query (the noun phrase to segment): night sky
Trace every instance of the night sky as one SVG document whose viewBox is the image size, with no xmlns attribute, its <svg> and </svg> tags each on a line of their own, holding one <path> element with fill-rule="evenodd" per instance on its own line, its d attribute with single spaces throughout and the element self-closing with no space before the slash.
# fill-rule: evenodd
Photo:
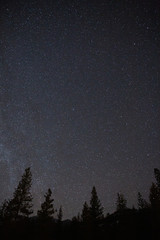
<svg viewBox="0 0 160 240">
<path fill-rule="evenodd" d="M 35 215 L 46 191 L 50 187 L 53 192 L 55 207 L 58 208 L 62 203 L 64 218 L 71 218 L 80 211 L 85 200 L 89 202 L 92 186 L 95 185 L 99 196 L 106 212 L 112 213 L 115 209 L 116 196 L 117 192 L 123 193 L 128 201 L 128 207 L 136 206 L 138 190 L 147 200 L 151 183 L 154 179 L 153 168 L 160 168 L 160 128 L 159 123 L 160 117 L 159 80 L 160 58 L 160 5 L 158 0 L 56 0 L 30 1 L 16 0 L 12 1 L 0 0 L 0 184 L 0 202 L 7 198 L 12 197 L 13 192 L 23 173 L 25 168 L 30 166 L 33 176 L 32 193 L 33 191 Z"/>
</svg>

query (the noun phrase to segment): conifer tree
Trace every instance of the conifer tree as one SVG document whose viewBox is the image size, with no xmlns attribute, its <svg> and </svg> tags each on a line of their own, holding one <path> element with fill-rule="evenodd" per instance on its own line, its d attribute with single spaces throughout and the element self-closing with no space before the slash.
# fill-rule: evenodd
<svg viewBox="0 0 160 240">
<path fill-rule="evenodd" d="M 78 212 L 77 216 L 75 216 L 72 218 L 72 222 L 75 223 L 80 223 L 81 221 L 80 213 Z"/>
<path fill-rule="evenodd" d="M 154 170 L 154 175 L 156 180 L 156 184 L 159 189 L 160 189 L 160 170 L 156 168 Z"/>
<path fill-rule="evenodd" d="M 50 219 L 54 216 L 53 215 L 55 212 L 53 205 L 54 198 L 53 200 L 51 197 L 52 193 L 51 189 L 48 189 L 47 193 L 44 195 L 45 199 L 45 200 L 41 205 L 41 209 L 37 211 L 37 214 L 39 218 L 44 219 Z"/>
<path fill-rule="evenodd" d="M 160 191 L 156 184 L 154 183 L 152 183 L 150 190 L 150 196 L 149 196 L 152 208 L 156 210 L 157 208 L 157 210 L 159 209 L 160 211 Z"/>
<path fill-rule="evenodd" d="M 95 186 L 93 186 L 91 194 L 90 207 L 90 214 L 92 221 L 95 221 L 93 222 L 100 220 L 101 218 L 102 220 L 104 216 L 103 213 L 103 208 L 99 199 L 97 193 Z"/>
<path fill-rule="evenodd" d="M 89 221 L 90 217 L 90 209 L 86 201 L 83 206 L 81 217 L 82 221 L 85 223 L 87 223 Z"/>
<path fill-rule="evenodd" d="M 7 210 L 8 202 L 9 201 L 5 200 L 4 201 L 0 207 L 0 219 L 3 220 L 7 215 Z"/>
<path fill-rule="evenodd" d="M 58 222 L 61 222 L 62 220 L 63 214 L 62 210 L 62 206 L 60 206 L 57 216 L 58 220 Z"/>
<path fill-rule="evenodd" d="M 160 170 L 156 168 L 154 170 L 154 174 L 156 181 L 156 183 L 152 183 L 150 190 L 150 196 L 149 196 L 152 208 L 159 211 L 160 213 Z"/>
<path fill-rule="evenodd" d="M 26 168 L 24 173 L 13 195 L 13 198 L 7 202 L 5 204 L 5 217 L 7 217 L 13 220 L 16 220 L 22 217 L 29 217 L 29 215 L 33 213 L 32 208 L 32 199 L 33 199 L 30 191 L 32 179 L 32 175 L 30 169 L 31 168 Z"/>
<path fill-rule="evenodd" d="M 123 194 L 119 193 L 117 193 L 116 209 L 117 211 L 126 209 L 127 207 L 127 200 L 125 199 Z"/>
<path fill-rule="evenodd" d="M 145 209 L 149 207 L 149 203 L 143 198 L 140 192 L 138 192 L 138 197 L 137 195 L 138 203 L 138 208 L 141 209 Z"/>
</svg>

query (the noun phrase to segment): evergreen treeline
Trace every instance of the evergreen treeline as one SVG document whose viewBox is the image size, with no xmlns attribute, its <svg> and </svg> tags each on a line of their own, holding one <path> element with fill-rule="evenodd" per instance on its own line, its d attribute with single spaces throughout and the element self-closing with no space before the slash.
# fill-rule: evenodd
<svg viewBox="0 0 160 240">
<path fill-rule="evenodd" d="M 130 239 L 160 239 L 160 169 L 154 169 L 155 182 L 151 186 L 149 192 L 149 203 L 142 196 L 138 191 L 137 198 L 138 209 L 134 208 L 131 209 L 127 207 L 127 201 L 122 193 L 117 193 L 116 210 L 113 214 L 108 214 L 104 217 L 104 209 L 98 196 L 95 186 L 92 187 L 90 203 L 84 202 L 81 213 L 69 220 L 62 221 L 63 216 L 62 205 L 57 212 L 54 206 L 54 200 L 52 197 L 52 192 L 49 188 L 44 196 L 44 201 L 41 205 L 41 207 L 37 212 L 36 216 L 31 216 L 33 212 L 32 196 L 31 194 L 32 176 L 30 168 L 26 168 L 18 185 L 13 194 L 13 198 L 5 201 L 1 204 L 0 211 L 0 239 L 8 240 L 9 239 L 20 239 L 24 240 L 35 239 L 53 240 L 64 239 L 82 239 L 86 240 L 93 239 L 107 239 L 105 240 Z"/>
</svg>

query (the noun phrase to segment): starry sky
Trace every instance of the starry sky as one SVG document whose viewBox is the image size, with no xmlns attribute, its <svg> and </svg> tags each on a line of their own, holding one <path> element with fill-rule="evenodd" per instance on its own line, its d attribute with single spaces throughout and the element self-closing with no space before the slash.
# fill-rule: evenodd
<svg viewBox="0 0 160 240">
<path fill-rule="evenodd" d="M 0 201 L 11 196 L 26 167 L 31 167 L 33 178 L 32 193 L 33 191 L 35 212 L 43 200 L 43 196 L 49 187 L 52 189 L 56 207 L 63 206 L 64 218 L 71 218 L 80 211 L 85 200 L 89 201 L 91 189 L 94 184 L 106 212 L 114 212 L 117 192 L 122 192 L 128 200 L 128 206 L 136 205 L 138 190 L 147 199 L 151 182 L 154 181 L 153 171 L 155 167 L 160 168 L 160 130 L 159 126 L 160 112 L 159 90 L 160 38 L 160 5 L 158 0 L 72 0 L 68 1 L 62 0 L 31 0 L 26 1 L 20 0 L 11 1 L 7 0 L 0 0 L 0 190 L 1 194 Z"/>
</svg>

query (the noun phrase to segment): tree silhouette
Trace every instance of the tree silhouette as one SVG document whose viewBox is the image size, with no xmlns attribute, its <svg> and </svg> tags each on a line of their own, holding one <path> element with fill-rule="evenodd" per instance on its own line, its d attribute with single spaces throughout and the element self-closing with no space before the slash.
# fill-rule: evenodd
<svg viewBox="0 0 160 240">
<path fill-rule="evenodd" d="M 149 198 L 151 203 L 152 215 L 152 222 L 154 234 L 157 237 L 154 239 L 160 239 L 160 233 L 159 229 L 160 219 L 160 170 L 159 170 L 155 168 L 154 170 L 154 174 L 156 181 L 156 183 L 152 183 L 150 190 L 150 193 Z"/>
<path fill-rule="evenodd" d="M 119 193 L 117 193 L 116 209 L 118 211 L 123 210 L 127 208 L 127 200 L 125 199 L 123 194 Z"/>
<path fill-rule="evenodd" d="M 152 183 L 150 190 L 150 196 L 149 196 L 152 208 L 154 209 L 158 209 L 156 210 L 160 211 L 160 170 L 156 168 L 154 170 L 154 174 L 156 181 L 156 183 Z"/>
<path fill-rule="evenodd" d="M 103 219 L 104 215 L 103 214 L 103 208 L 99 199 L 97 193 L 95 186 L 93 186 L 91 194 L 90 207 L 90 214 L 92 221 L 96 221 L 102 219 Z"/>
<path fill-rule="evenodd" d="M 81 217 L 82 221 L 85 223 L 87 223 L 89 221 L 90 217 L 90 209 L 86 201 L 85 202 L 83 206 Z"/>
<path fill-rule="evenodd" d="M 51 189 L 48 189 L 47 193 L 44 195 L 45 199 L 45 200 L 41 205 L 41 209 L 37 211 L 37 214 L 39 218 L 44 219 L 50 219 L 54 216 L 53 215 L 55 212 L 53 205 L 54 198 L 53 200 L 51 197 L 52 193 Z"/>
<path fill-rule="evenodd" d="M 72 217 L 72 222 L 77 223 L 79 223 L 81 220 L 80 213 L 78 212 L 77 216 Z"/>
<path fill-rule="evenodd" d="M 8 202 L 9 201 L 5 200 L 4 201 L 0 207 L 0 219 L 3 220 L 7 215 L 7 210 Z"/>
<path fill-rule="evenodd" d="M 160 170 L 156 168 L 154 170 L 154 175 L 156 180 L 156 184 L 159 189 L 160 189 Z"/>
<path fill-rule="evenodd" d="M 141 209 L 145 209 L 149 207 L 149 203 L 143 198 L 140 192 L 138 192 L 138 197 L 137 195 L 138 203 L 138 208 Z"/>
<path fill-rule="evenodd" d="M 117 212 L 108 215 L 104 218 L 103 213 L 103 208 L 97 194 L 95 186 L 92 189 L 90 203 L 84 202 L 81 215 L 79 214 L 71 219 L 63 222 L 62 221 L 63 214 L 61 205 L 57 213 L 57 221 L 52 221 L 55 211 L 54 207 L 51 189 L 48 189 L 44 196 L 44 201 L 41 205 L 41 209 L 37 211 L 38 218 L 34 217 L 29 220 L 28 218 L 32 212 L 32 197 L 30 191 L 32 177 L 30 168 L 27 168 L 24 173 L 14 192 L 12 200 L 5 200 L 0 207 L 0 239 L 43 239 L 48 240 L 52 238 L 57 239 L 82 239 L 86 240 L 93 239 L 142 239 L 140 238 L 160 239 L 160 232 L 159 228 L 160 218 L 160 170 L 154 168 L 155 183 L 152 183 L 150 190 L 150 196 L 149 194 L 150 203 L 147 202 L 142 196 L 140 192 L 138 192 L 138 210 L 133 207 L 133 209 L 127 208 L 127 201 L 123 194 L 118 193 L 116 202 Z"/>
<path fill-rule="evenodd" d="M 63 214 L 62 210 L 62 206 L 60 206 L 57 216 L 58 220 L 58 222 L 61 222 L 62 220 Z"/>
<path fill-rule="evenodd" d="M 149 196 L 152 208 L 155 209 L 160 209 L 160 191 L 156 184 L 154 183 L 152 183 L 150 190 L 150 196 Z"/>
<path fill-rule="evenodd" d="M 4 204 L 4 213 L 5 217 L 7 217 L 13 220 L 16 220 L 23 217 L 27 217 L 33 213 L 32 209 L 31 209 L 33 205 L 32 204 L 32 199 L 33 199 L 31 194 L 30 191 L 32 179 L 32 175 L 30 169 L 31 168 L 26 168 L 24 173 L 13 195 L 13 198 Z"/>
</svg>

